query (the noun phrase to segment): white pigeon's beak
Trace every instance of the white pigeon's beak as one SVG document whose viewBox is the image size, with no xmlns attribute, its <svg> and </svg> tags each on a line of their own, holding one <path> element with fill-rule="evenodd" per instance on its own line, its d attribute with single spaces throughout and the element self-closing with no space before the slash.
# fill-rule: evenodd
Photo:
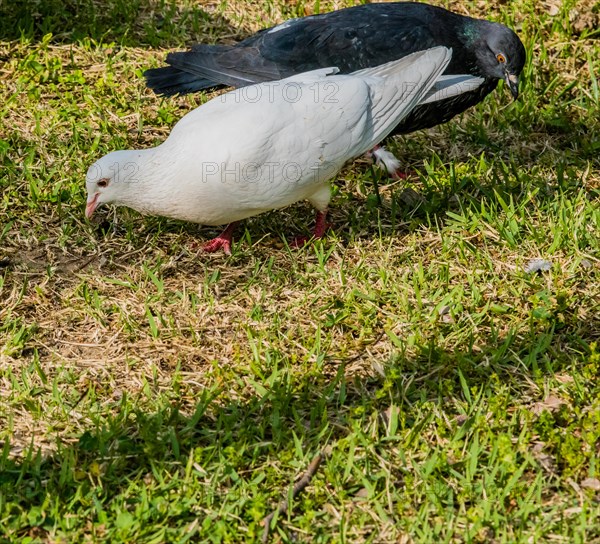
<svg viewBox="0 0 600 544">
<path fill-rule="evenodd" d="M 99 191 L 93 195 L 91 195 L 88 197 L 86 206 L 85 215 L 88 219 L 92 216 L 95 210 L 98 206 L 98 200 L 100 195 Z"/>
</svg>

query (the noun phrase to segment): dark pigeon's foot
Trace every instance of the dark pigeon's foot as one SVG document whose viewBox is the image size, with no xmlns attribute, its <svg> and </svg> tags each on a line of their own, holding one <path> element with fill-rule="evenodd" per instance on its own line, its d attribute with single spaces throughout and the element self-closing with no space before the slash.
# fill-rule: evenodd
<svg viewBox="0 0 600 544">
<path fill-rule="evenodd" d="M 390 174 L 390 178 L 396 180 L 405 180 L 412 176 L 415 172 L 409 171 L 397 170 L 391 173 Z"/>
</svg>

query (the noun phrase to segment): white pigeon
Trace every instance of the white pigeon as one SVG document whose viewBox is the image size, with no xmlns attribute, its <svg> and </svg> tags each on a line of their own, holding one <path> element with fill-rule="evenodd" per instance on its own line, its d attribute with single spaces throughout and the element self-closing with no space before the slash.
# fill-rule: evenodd
<svg viewBox="0 0 600 544">
<path fill-rule="evenodd" d="M 317 209 L 317 218 L 313 238 L 321 238 L 326 230 L 326 212 L 330 197 L 329 181 L 348 161 L 365 153 L 385 138 L 417 104 L 461 93 L 480 84 L 481 79 L 468 76 L 440 76 L 451 59 L 451 49 L 435 47 L 380 66 L 361 70 L 348 75 L 335 75 L 336 68 L 320 69 L 300 74 L 278 81 L 261 83 L 237 89 L 215 98 L 187 114 L 176 124 L 167 140 L 153 149 L 113 151 L 100 159 L 89 168 L 86 179 L 87 193 L 86 217 L 90 218 L 99 205 L 109 203 L 127 206 L 145 214 L 154 214 L 209 225 L 229 224 L 223 233 L 204 246 L 205 251 L 215 251 L 220 248 L 230 254 L 233 230 L 237 221 L 306 199 Z"/>
</svg>

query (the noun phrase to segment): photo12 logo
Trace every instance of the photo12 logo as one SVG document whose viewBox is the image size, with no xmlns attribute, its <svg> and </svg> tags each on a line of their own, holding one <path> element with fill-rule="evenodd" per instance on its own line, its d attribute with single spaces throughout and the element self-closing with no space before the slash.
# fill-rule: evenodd
<svg viewBox="0 0 600 544">
<path fill-rule="evenodd" d="M 335 173 L 335 166 L 319 164 L 304 166 L 292 161 L 284 162 L 265 162 L 261 163 L 253 162 L 241 163 L 237 162 L 233 163 L 201 162 L 201 177 L 203 183 L 242 184 L 258 183 L 262 184 L 275 183 L 293 183 L 317 181 L 322 179 L 326 179 Z"/>
<path fill-rule="evenodd" d="M 315 103 L 338 103 L 336 96 L 339 90 L 338 84 L 331 81 L 315 82 L 308 85 L 296 82 L 270 81 L 244 87 L 222 94 L 220 98 L 222 102 L 247 103 L 253 103 L 264 102 L 273 103 L 280 100 L 289 103 L 297 103 L 304 99 L 307 99 Z"/>
<path fill-rule="evenodd" d="M 309 183 L 313 181 L 324 180 L 335 174 L 336 166 L 332 164 L 319 162 L 314 164 L 304 165 L 294 161 L 236 162 L 224 162 L 202 161 L 194 170 L 192 174 L 198 183 L 246 184 L 293 183 Z M 104 169 L 96 164 L 91 165 L 85 178 L 88 183 L 96 182 L 104 178 L 108 178 L 112 184 L 117 183 L 131 184 L 140 183 L 141 179 L 138 175 L 140 168 L 136 162 L 131 161 L 123 164 L 117 162 Z"/>
<path fill-rule="evenodd" d="M 103 172 L 100 166 L 94 163 L 89 169 L 86 178 L 89 181 L 99 180 L 103 178 L 109 178 L 112 183 L 138 183 L 141 181 L 137 176 L 139 169 L 139 165 L 135 162 L 128 162 L 122 165 L 116 162 L 108 168 L 108 172 Z"/>
</svg>

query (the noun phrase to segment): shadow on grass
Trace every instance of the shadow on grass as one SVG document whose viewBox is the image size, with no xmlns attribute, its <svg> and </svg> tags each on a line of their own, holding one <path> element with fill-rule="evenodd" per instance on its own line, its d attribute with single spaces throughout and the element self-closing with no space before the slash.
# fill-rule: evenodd
<svg viewBox="0 0 600 544">
<path fill-rule="evenodd" d="M 127 46 L 180 47 L 191 41 L 211 42 L 222 36 L 239 36 L 240 29 L 221 16 L 207 13 L 200 7 L 184 8 L 173 3 L 142 0 L 24 0 L 20 2 L 4 2 L 0 4 L 0 40 L 17 40 L 21 38 L 38 41 L 48 34 L 52 34 L 52 43 L 73 43 L 88 39 L 96 41 L 113 42 Z"/>
<path fill-rule="evenodd" d="M 482 416 L 479 401 L 498 403 L 497 384 L 509 385 L 505 400 L 531 390 L 531 377 L 564 372 L 573 361 L 561 356 L 561 343 L 566 339 L 598 340 L 600 318 L 583 323 L 574 316 L 549 319 L 545 325 L 533 324 L 529 333 L 489 334 L 489 343 L 465 353 L 447 352 L 432 343 L 417 347 L 418 356 L 407 359 L 400 350 L 386 363 L 385 378 L 348 377 L 344 366 L 355 361 L 329 361 L 326 356 L 320 373 L 296 379 L 289 370 L 291 363 L 276 354 L 259 369 L 256 379 L 262 382 L 262 393 L 250 395 L 243 402 L 227 400 L 227 383 L 203 392 L 193 415 L 183 416 L 176 401 L 150 413 L 136 406 L 136 398 L 123 398 L 106 414 L 95 416 L 99 420 L 70 444 L 60 444 L 57 453 L 45 458 L 32 452 L 23 462 L 8 459 L 10 445 L 6 443 L 0 465 L 0 491 L 11 500 L 14 525 L 4 518 L 12 535 L 44 537 L 60 525 L 58 517 L 78 511 L 79 523 L 102 526 L 103 520 L 119 511 L 135 513 L 128 522 L 119 514 L 118 524 L 131 523 L 130 531 L 141 531 L 145 521 L 181 530 L 199 518 L 202 526 L 205 514 L 203 500 L 212 512 L 227 512 L 226 503 L 242 499 L 229 523 L 257 527 L 258 514 L 264 515 L 289 482 L 281 482 L 281 471 L 298 472 L 298 444 L 308 456 L 360 429 L 374 446 L 394 443 L 394 447 L 409 452 L 412 435 L 430 431 L 436 405 L 456 432 L 460 426 L 467 432 Z M 396 436 L 389 437 L 387 414 L 391 404 L 400 409 Z M 460 464 L 448 462 L 437 477 L 448 478 L 462 470 Z M 404 467 L 396 465 L 392 476 L 402 486 Z M 346 490 L 351 496 L 362 487 L 358 481 Z M 258 488 L 251 483 L 261 473 L 265 473 Z M 157 505 L 162 499 L 171 506 L 161 511 Z M 245 494 L 238 490 L 246 484 L 252 489 Z M 552 424 L 564 425 L 557 416 Z M 462 403 L 467 413 L 457 409 Z"/>
</svg>

